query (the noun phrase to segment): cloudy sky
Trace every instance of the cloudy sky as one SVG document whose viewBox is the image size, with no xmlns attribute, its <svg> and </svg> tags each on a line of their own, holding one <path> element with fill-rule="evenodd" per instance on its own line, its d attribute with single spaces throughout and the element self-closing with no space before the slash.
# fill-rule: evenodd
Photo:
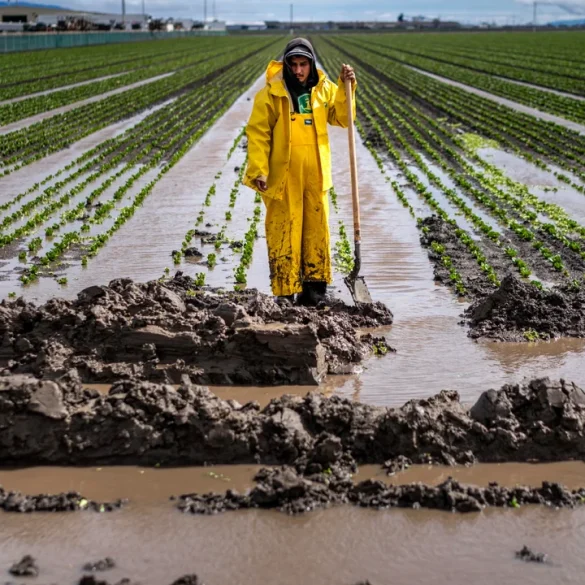
<svg viewBox="0 0 585 585">
<path fill-rule="evenodd" d="M 485 21 L 514 24 L 532 22 L 532 0 L 364 0 L 360 2 L 353 0 L 294 0 L 294 20 L 395 20 L 402 11 L 407 17 L 419 15 L 446 20 L 451 19 L 475 23 Z M 289 20 L 290 0 L 215 0 L 215 10 L 218 18 L 230 22 L 250 22 L 266 20 Z M 144 0 L 146 12 L 156 17 L 179 17 L 203 19 L 203 0 Z M 558 19 L 585 18 L 585 0 L 559 0 L 563 4 L 571 7 L 581 14 L 571 14 L 551 2 L 539 2 L 538 21 L 545 22 Z M 36 0 L 43 3 L 58 4 L 72 8 L 112 13 L 121 11 L 121 0 Z M 137 13 L 141 11 L 141 0 L 126 0 L 126 13 Z M 208 16 L 212 16 L 214 0 L 207 0 Z"/>
</svg>

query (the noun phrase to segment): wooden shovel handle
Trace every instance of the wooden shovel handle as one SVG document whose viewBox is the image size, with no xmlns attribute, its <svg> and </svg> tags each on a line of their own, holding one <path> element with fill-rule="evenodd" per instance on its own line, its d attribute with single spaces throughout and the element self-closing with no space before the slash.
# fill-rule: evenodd
<svg viewBox="0 0 585 585">
<path fill-rule="evenodd" d="M 345 80 L 345 86 L 348 114 L 348 128 L 349 150 L 353 208 L 354 228 L 354 242 L 358 245 L 361 241 L 360 213 L 359 198 L 358 180 L 357 173 L 357 164 L 355 144 L 355 131 L 353 111 L 353 96 L 351 79 Z"/>
</svg>

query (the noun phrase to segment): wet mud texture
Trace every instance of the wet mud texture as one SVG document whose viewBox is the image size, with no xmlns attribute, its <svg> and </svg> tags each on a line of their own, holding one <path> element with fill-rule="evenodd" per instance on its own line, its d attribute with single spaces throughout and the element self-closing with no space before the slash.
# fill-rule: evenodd
<svg viewBox="0 0 585 585">
<path fill-rule="evenodd" d="M 478 512 L 488 507 L 515 508 L 530 504 L 534 504 L 557 508 L 571 508 L 582 505 L 585 500 L 585 489 L 570 491 L 556 483 L 543 482 L 542 486 L 537 488 L 523 486 L 512 488 L 501 487 L 496 483 L 490 484 L 487 488 L 462 484 L 450 478 L 436 487 L 418 483 L 403 485 L 389 485 L 379 480 L 367 480 L 354 485 L 348 471 L 328 469 L 326 473 L 302 476 L 294 468 L 262 469 L 256 478 L 258 485 L 244 495 L 229 489 L 225 494 L 188 494 L 179 496 L 177 506 L 181 511 L 196 514 L 215 514 L 221 512 L 251 508 L 274 509 L 293 515 L 305 513 L 318 508 L 326 508 L 334 505 L 347 504 L 380 510 L 394 508 L 432 509 L 463 513 Z"/>
<path fill-rule="evenodd" d="M 317 309 L 278 304 L 273 298 L 253 290 L 229 293 L 198 288 L 191 278 L 179 274 L 167 282 L 136 283 L 128 279 L 114 280 L 107 286 L 93 286 L 81 292 L 76 300 L 52 299 L 40 307 L 20 299 L 0 302 L 0 373 L 26 373 L 52 380 L 74 369 L 84 382 L 110 382 L 122 378 L 178 383 L 184 373 L 197 383 L 229 385 L 317 384 L 326 373 L 349 373 L 364 359 L 370 355 L 377 340 L 368 334 L 360 336 L 355 329 L 391 324 L 392 313 L 381 303 L 357 307 L 347 305 L 340 301 Z"/>
<path fill-rule="evenodd" d="M 450 271 L 441 261 L 441 255 L 431 248 L 433 241 L 442 245 L 461 277 L 466 290 L 466 296 L 472 303 L 463 316 L 470 328 L 469 336 L 475 339 L 485 338 L 497 341 L 508 341 L 519 342 L 545 340 L 563 337 L 585 337 L 585 287 L 576 288 L 565 284 L 542 290 L 511 273 L 510 264 L 502 262 L 502 250 L 496 250 L 491 242 L 484 238 L 482 247 L 490 264 L 498 274 L 508 274 L 503 278 L 500 286 L 496 287 L 489 281 L 467 249 L 455 235 L 453 226 L 440 217 L 434 216 L 422 219 L 421 244 L 428 249 L 428 255 L 434 266 L 435 280 L 447 286 L 451 286 Z"/>
<path fill-rule="evenodd" d="M 134 581 L 124 577 L 123 579 L 114 583 L 102 579 L 92 575 L 90 576 L 84 576 L 79 580 L 78 585 L 140 585 L 138 581 Z M 205 585 L 196 575 L 192 574 L 193 575 L 185 575 L 174 581 L 169 585 Z"/>
<path fill-rule="evenodd" d="M 500 288 L 483 299 L 477 300 L 465 312 L 465 316 L 471 328 L 469 334 L 472 338 L 487 338 L 499 341 L 535 341 L 539 339 L 547 340 L 562 337 L 585 337 L 585 288 L 556 287 L 550 290 L 541 290 L 528 282 L 524 282 L 512 276 L 506 276 L 502 282 Z"/>
<path fill-rule="evenodd" d="M 483 462 L 584 460 L 585 452 L 585 392 L 570 382 L 539 379 L 484 392 L 470 409 L 461 404 L 457 391 L 444 391 L 428 399 L 412 400 L 399 408 L 375 407 L 335 396 L 328 398 L 314 392 L 302 397 L 287 395 L 272 400 L 262 411 L 256 402 L 244 404 L 222 400 L 208 390 L 185 381 L 176 390 L 173 386 L 126 379 L 113 384 L 107 396 L 86 388 L 71 374 L 56 382 L 19 375 L 0 377 L 0 465 L 69 464 L 211 464 L 252 463 L 288 465 L 307 476 L 337 467 L 350 470 L 363 463 L 404 465 L 406 460 L 413 463 L 460 464 Z"/>
<path fill-rule="evenodd" d="M 122 507 L 126 502 L 126 500 L 118 500 L 114 502 L 101 503 L 86 499 L 77 492 L 70 492 L 53 495 L 48 494 L 32 495 L 27 495 L 14 491 L 6 491 L 0 485 L 0 508 L 6 512 L 30 513 L 31 512 L 60 512 L 82 510 L 90 510 L 98 512 L 108 512 L 116 510 Z"/>
<path fill-rule="evenodd" d="M 25 555 L 18 563 L 14 563 L 9 569 L 9 573 L 15 576 L 22 577 L 38 577 L 40 572 L 36 559 L 30 555 Z M 139 583 L 128 578 L 124 578 L 115 583 L 111 583 L 104 579 L 93 575 L 84 575 L 78 580 L 78 585 L 139 585 Z M 111 569 L 116 566 L 112 558 L 107 558 L 94 563 L 87 563 L 83 568 L 84 571 L 101 571 Z M 181 577 L 172 582 L 171 585 L 205 585 L 196 574 L 189 574 Z"/>
<path fill-rule="evenodd" d="M 516 551 L 516 557 L 522 560 L 527 562 L 544 563 L 548 561 L 546 553 L 537 553 L 533 551 L 525 545 L 520 551 Z"/>
</svg>

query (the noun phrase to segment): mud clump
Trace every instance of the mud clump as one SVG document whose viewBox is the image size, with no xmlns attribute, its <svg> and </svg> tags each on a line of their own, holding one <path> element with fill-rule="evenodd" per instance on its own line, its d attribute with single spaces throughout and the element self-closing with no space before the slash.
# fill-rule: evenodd
<svg viewBox="0 0 585 585">
<path fill-rule="evenodd" d="M 86 563 L 83 567 L 84 571 L 92 572 L 97 571 L 104 571 L 109 570 L 115 568 L 116 564 L 115 564 L 114 560 L 109 557 L 104 558 L 106 559 L 100 559 L 99 561 Z"/>
<path fill-rule="evenodd" d="M 181 511 L 206 515 L 233 510 L 257 508 L 258 509 L 276 509 L 287 514 L 296 515 L 320 508 L 326 508 L 332 505 L 346 503 L 348 491 L 352 483 L 350 474 L 340 471 L 304 476 L 292 467 L 284 467 L 280 469 L 262 469 L 254 479 L 259 483 L 248 494 L 240 494 L 232 489 L 223 494 L 187 494 L 179 496 L 177 506 Z"/>
<path fill-rule="evenodd" d="M 585 489 L 570 491 L 556 483 L 543 482 L 541 487 L 535 488 L 522 486 L 513 488 L 502 487 L 492 482 L 487 488 L 462 484 L 450 478 L 436 487 L 418 483 L 403 485 L 390 485 L 378 480 L 366 480 L 354 485 L 349 474 L 340 471 L 303 476 L 291 468 L 261 470 L 256 479 L 258 485 L 244 495 L 229 489 L 225 494 L 188 494 L 179 496 L 177 506 L 179 510 L 196 514 L 215 514 L 221 512 L 255 508 L 274 509 L 293 515 L 301 514 L 317 509 L 342 504 L 347 504 L 379 510 L 395 508 L 431 509 L 463 513 L 478 512 L 488 507 L 509 507 L 516 508 L 526 505 L 535 504 L 558 508 L 571 508 L 582 505 L 585 498 Z"/>
<path fill-rule="evenodd" d="M 317 309 L 278 304 L 272 297 L 253 290 L 229 293 L 199 288 L 190 277 L 179 275 L 166 282 L 153 281 L 139 284 L 127 279 L 114 280 L 107 286 L 93 286 L 80 292 L 76 300 L 53 299 L 39 307 L 20 299 L 0 302 L 0 373 L 25 373 L 46 379 L 55 379 L 74 369 L 84 382 L 111 382 L 120 378 L 179 383 L 184 373 L 197 383 L 229 385 L 234 384 L 316 384 L 328 373 L 348 373 L 373 352 L 373 336 L 357 334 L 357 329 L 392 324 L 392 313 L 381 303 L 360 307 L 349 306 L 340 301 Z"/>
<path fill-rule="evenodd" d="M 520 551 L 516 551 L 515 556 L 520 559 L 527 562 L 544 563 L 548 561 L 546 553 L 534 553 L 531 549 L 524 545 Z"/>
<path fill-rule="evenodd" d="M 140 585 L 138 582 L 132 581 L 128 578 L 124 578 L 114 583 L 109 582 L 98 578 L 93 575 L 85 575 L 78 581 L 78 585 Z"/>
<path fill-rule="evenodd" d="M 54 495 L 47 494 L 35 495 L 32 496 L 13 491 L 6 491 L 0 485 L 0 508 L 6 512 L 30 513 L 31 512 L 59 512 L 81 510 L 90 510 L 98 512 L 110 512 L 121 508 L 127 501 L 122 499 L 109 503 L 101 503 L 85 499 L 78 492 L 71 492 Z"/>
<path fill-rule="evenodd" d="M 257 463 L 291 466 L 307 476 L 337 467 L 350 470 L 363 463 L 392 465 L 419 464 L 464 464 L 486 462 L 582 460 L 585 455 L 585 392 L 572 383 L 544 378 L 485 391 L 470 409 L 461 404 L 457 391 L 443 391 L 429 399 L 411 400 L 398 409 L 360 404 L 338 396 L 326 397 L 313 392 L 303 397 L 285 395 L 270 402 L 262 411 L 255 402 L 242 405 L 233 400 L 225 401 L 186 378 L 179 387 L 134 380 L 115 381 L 107 395 L 85 388 L 72 372 L 58 381 L 40 380 L 25 375 L 0 376 L 0 465 L 73 464 L 208 464 Z M 75 507 L 81 496 L 74 493 L 64 496 L 61 505 Z M 0 491 L 0 508 L 20 499 Z"/>
<path fill-rule="evenodd" d="M 435 279 L 446 286 L 458 289 L 450 273 L 453 267 L 459 275 L 464 289 L 457 292 L 471 301 L 472 305 L 465 311 L 463 323 L 470 326 L 469 336 L 474 339 L 484 338 L 499 341 L 525 342 L 564 337 L 585 337 L 585 289 L 564 284 L 548 289 L 542 289 L 510 272 L 511 266 L 502 251 L 486 238 L 482 243 L 482 252 L 490 266 L 499 274 L 505 275 L 499 286 L 495 285 L 481 269 L 477 260 L 457 236 L 455 225 L 440 217 L 432 216 L 420 220 L 421 244 L 428 249 L 428 255 L 434 266 Z"/>
<path fill-rule="evenodd" d="M 126 578 L 124 578 L 115 583 L 110 583 L 107 581 L 99 579 L 92 575 L 88 576 L 84 576 L 78 581 L 78 585 L 139 585 L 139 583 Z M 185 575 L 174 581 L 169 585 L 205 585 L 194 573 L 189 575 Z"/>
<path fill-rule="evenodd" d="M 502 282 L 500 288 L 485 298 L 477 301 L 466 310 L 465 315 L 471 327 L 469 334 L 472 338 L 486 338 L 502 341 L 535 341 L 539 339 L 549 339 L 563 337 L 585 337 L 585 291 L 563 287 L 556 287 L 550 290 L 540 289 L 530 283 L 522 281 L 512 276 L 507 276 Z"/>
<path fill-rule="evenodd" d="M 31 555 L 26 555 L 17 563 L 13 564 L 9 570 L 9 573 L 15 576 L 37 577 L 39 574 L 39 569 L 35 559 Z"/>
</svg>

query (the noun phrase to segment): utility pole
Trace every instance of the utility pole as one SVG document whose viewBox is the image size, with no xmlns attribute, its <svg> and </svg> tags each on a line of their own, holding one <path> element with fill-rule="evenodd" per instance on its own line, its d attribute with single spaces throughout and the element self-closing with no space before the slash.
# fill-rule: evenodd
<svg viewBox="0 0 585 585">
<path fill-rule="evenodd" d="M 213 0 L 213 19 L 215 22 L 216 18 L 216 0 Z"/>
<path fill-rule="evenodd" d="M 293 5 L 291 2 L 290 7 L 290 34 L 292 35 L 294 34 L 293 23 Z"/>
<path fill-rule="evenodd" d="M 125 0 L 122 0 L 122 21 L 125 25 Z"/>
<path fill-rule="evenodd" d="M 203 20 L 204 28 L 205 30 L 205 26 L 207 18 L 207 0 L 204 0 L 204 16 Z"/>
<path fill-rule="evenodd" d="M 535 0 L 533 4 L 533 32 L 536 32 L 537 20 L 537 1 Z"/>
<path fill-rule="evenodd" d="M 143 19 L 145 19 L 145 0 L 142 0 L 142 11 Z"/>
</svg>

